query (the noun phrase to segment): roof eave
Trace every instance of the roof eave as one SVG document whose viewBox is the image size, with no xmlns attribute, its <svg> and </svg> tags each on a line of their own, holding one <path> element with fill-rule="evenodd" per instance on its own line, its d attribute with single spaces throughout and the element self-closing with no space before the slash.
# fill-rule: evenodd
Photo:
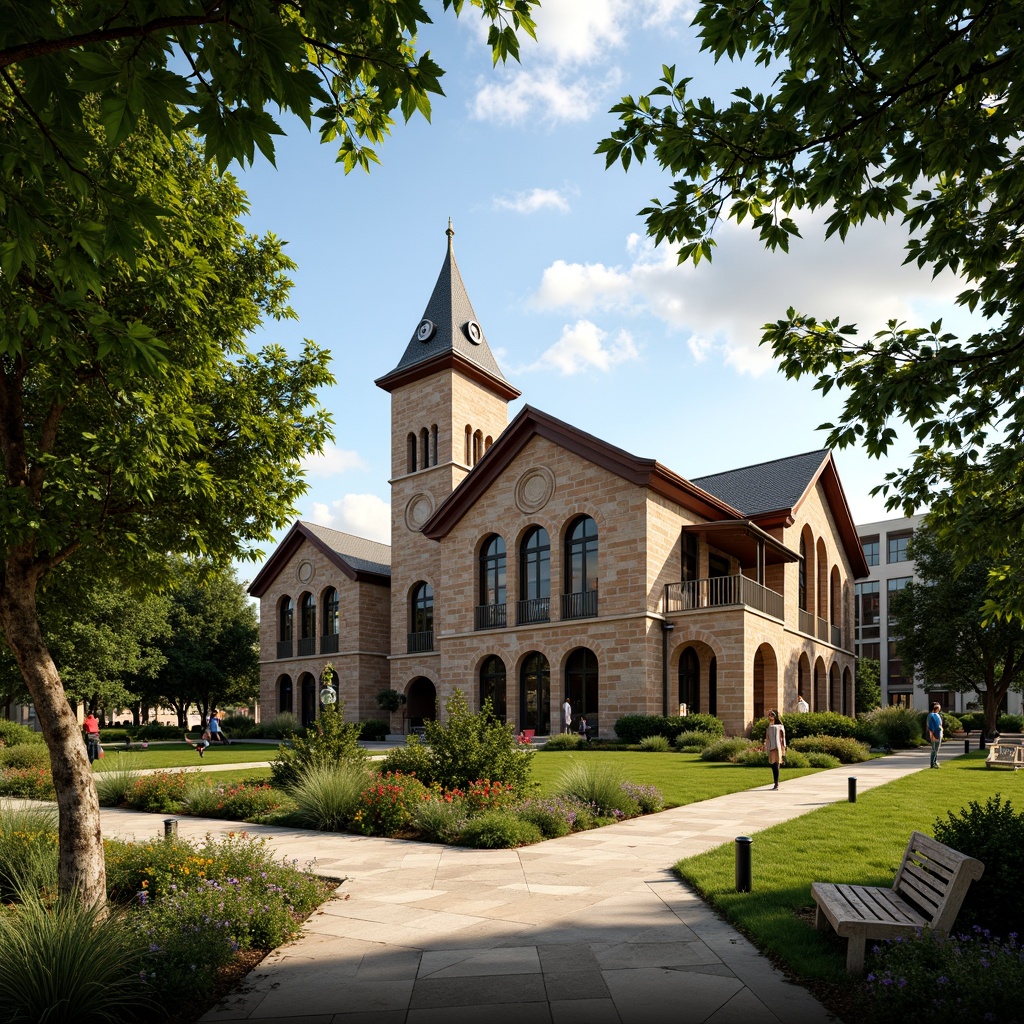
<svg viewBox="0 0 1024 1024">
<path fill-rule="evenodd" d="M 508 402 L 521 397 L 521 392 L 506 381 L 495 376 L 454 350 L 449 350 L 438 354 L 425 361 L 395 370 L 375 380 L 375 385 L 390 393 L 399 387 L 419 380 L 439 372 L 453 369 L 472 380 L 480 384 Z"/>
</svg>

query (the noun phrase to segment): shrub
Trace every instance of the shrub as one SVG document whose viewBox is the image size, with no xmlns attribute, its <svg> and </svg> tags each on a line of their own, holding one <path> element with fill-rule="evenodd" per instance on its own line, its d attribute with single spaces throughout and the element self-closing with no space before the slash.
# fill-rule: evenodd
<svg viewBox="0 0 1024 1024">
<path fill-rule="evenodd" d="M 0 718 L 0 740 L 7 748 L 24 744 L 44 744 L 42 734 L 34 731 L 27 727 L 15 722 Z"/>
<path fill-rule="evenodd" d="M 960 716 L 961 726 L 965 732 L 980 731 L 984 729 L 985 723 L 985 717 L 984 712 L 967 712 Z"/>
<path fill-rule="evenodd" d="M 978 1021 L 1020 1021 L 1020 996 L 1024 965 L 1024 949 L 1015 938 L 1002 943 L 979 928 L 942 940 L 928 934 L 883 942 L 873 947 L 868 974 L 863 984 L 862 997 L 864 1016 L 873 1024 L 923 1024 L 934 1021 L 968 1024 Z"/>
<path fill-rule="evenodd" d="M 0 803 L 0 901 L 12 900 L 24 892 L 41 894 L 47 898 L 55 896 L 57 891 L 58 823 L 56 810 L 49 807 L 30 807 L 18 808 Z"/>
<path fill-rule="evenodd" d="M 411 812 L 412 826 L 426 838 L 445 843 L 455 843 L 466 823 L 468 818 L 465 800 L 449 794 L 436 794 L 416 805 Z"/>
<path fill-rule="evenodd" d="M 582 803 L 592 805 L 596 814 L 603 817 L 620 818 L 636 816 L 641 811 L 638 802 L 627 794 L 622 787 L 624 781 L 619 772 L 611 765 L 582 762 L 573 762 L 555 785 L 557 795 L 574 799 Z"/>
<path fill-rule="evenodd" d="M 642 814 L 657 813 L 664 809 L 664 800 L 663 795 L 657 787 L 649 784 L 638 784 L 627 780 L 621 783 L 621 787 L 628 798 L 638 805 Z"/>
<path fill-rule="evenodd" d="M 0 796 L 5 796 L 47 800 L 56 798 L 50 768 L 0 768 Z"/>
<path fill-rule="evenodd" d="M 332 767 L 316 764 L 308 766 L 300 775 L 298 782 L 289 793 L 297 806 L 297 816 L 300 823 L 308 827 L 325 831 L 340 831 L 348 824 L 356 810 L 360 797 L 370 781 L 370 771 L 363 765 L 352 763 Z"/>
<path fill-rule="evenodd" d="M 674 745 L 678 750 L 690 752 L 699 752 L 715 741 L 711 734 L 703 731 L 688 731 L 678 734 L 674 741 Z"/>
<path fill-rule="evenodd" d="M 142 778 L 138 766 L 140 756 L 129 753 L 119 752 L 105 758 L 104 772 L 95 775 L 95 784 L 101 806 L 120 806 L 128 803 L 129 795 L 134 791 L 136 783 Z"/>
<path fill-rule="evenodd" d="M 968 887 L 958 920 L 967 924 L 976 924 L 1004 937 L 1010 933 L 1020 931 L 1020 924 L 1024 919 L 1024 890 L 1020 882 L 1024 869 L 1024 813 L 1015 812 L 1009 800 L 1003 801 L 1000 793 L 988 798 L 983 808 L 974 800 L 956 814 L 948 812 L 947 817 L 934 822 L 934 834 L 939 841 L 981 861 L 985 867 L 982 877 Z"/>
<path fill-rule="evenodd" d="M 614 727 L 616 735 L 625 742 L 635 744 L 646 736 L 663 735 L 671 742 L 679 734 L 685 731 L 696 731 L 707 732 L 714 736 L 723 736 L 725 727 L 719 718 L 707 714 L 695 713 L 685 717 L 635 714 L 623 716 L 616 720 Z"/>
<path fill-rule="evenodd" d="M 639 747 L 641 751 L 654 752 L 669 752 L 672 748 L 669 739 L 662 735 L 646 736 L 640 740 Z"/>
<path fill-rule="evenodd" d="M 839 767 L 841 763 L 840 759 L 831 754 L 820 752 L 811 752 L 804 755 L 810 767 L 822 769 L 830 769 Z M 799 766 L 795 764 L 790 764 L 791 758 L 800 752 L 795 752 L 787 751 L 786 761 L 788 766 L 795 767 Z"/>
<path fill-rule="evenodd" d="M 544 837 L 540 829 L 534 822 L 524 819 L 511 810 L 490 811 L 468 820 L 458 839 L 460 845 L 484 849 L 498 849 L 513 848 L 538 842 Z"/>
<path fill-rule="evenodd" d="M 943 733 L 947 737 L 952 733 L 961 731 L 963 728 L 963 724 L 961 720 L 952 714 L 942 711 L 940 715 L 942 722 Z M 927 737 L 927 720 L 929 711 L 918 712 L 919 721 L 921 727 L 922 737 Z"/>
<path fill-rule="evenodd" d="M 916 746 L 920 743 L 922 736 L 921 719 L 918 712 L 912 709 L 895 706 L 887 706 L 870 712 L 862 717 L 861 721 L 866 731 L 865 738 L 874 745 L 892 750 Z"/>
<path fill-rule="evenodd" d="M 360 723 L 360 739 L 366 741 L 384 741 L 390 732 L 390 724 L 386 721 L 378 719 L 372 719 Z"/>
<path fill-rule="evenodd" d="M 303 771 L 314 765 L 333 767 L 343 763 L 361 764 L 365 762 L 367 755 L 365 750 L 359 746 L 360 724 L 345 722 L 343 716 L 344 706 L 342 702 L 323 708 L 320 716 L 304 737 L 295 737 L 291 748 L 282 745 L 278 747 L 276 759 L 271 765 L 271 776 L 274 787 L 290 790 L 298 783 Z"/>
<path fill-rule="evenodd" d="M 253 737 L 260 729 L 259 724 L 252 718 L 244 714 L 232 714 L 225 716 L 221 724 L 228 736 L 239 739 Z"/>
<path fill-rule="evenodd" d="M 1002 714 L 997 719 L 997 728 L 1000 733 L 1019 733 L 1024 731 L 1024 716 L 1015 714 Z"/>
<path fill-rule="evenodd" d="M 412 820 L 413 809 L 420 803 L 430 798 L 430 791 L 416 777 L 393 774 L 387 774 L 380 777 L 365 788 L 359 797 L 351 821 L 351 828 L 363 834 L 390 837 L 408 827 Z"/>
<path fill-rule="evenodd" d="M 399 691 L 392 689 L 386 689 L 379 692 L 376 696 L 376 702 L 381 709 L 390 712 L 397 712 L 406 701 L 405 695 Z"/>
<path fill-rule="evenodd" d="M 859 732 L 859 724 L 856 719 L 834 712 L 792 712 L 781 715 L 781 723 L 786 731 L 787 739 L 791 742 L 798 738 L 811 735 L 824 735 L 853 738 L 857 737 Z M 763 741 L 766 734 L 767 718 L 758 718 L 751 728 L 751 738 L 757 742 Z"/>
<path fill-rule="evenodd" d="M 539 749 L 548 751 L 563 750 L 574 750 L 582 748 L 586 746 L 586 742 L 583 737 L 576 733 L 569 733 L 567 734 L 557 734 L 548 738 L 544 746 Z"/>
<path fill-rule="evenodd" d="M 160 771 L 138 777 L 124 796 L 126 804 L 133 809 L 151 812 L 176 812 L 180 809 L 190 781 L 190 774 L 183 771 L 172 772 Z"/>
<path fill-rule="evenodd" d="M 48 908 L 38 897 L 26 895 L 20 904 L 0 915 L 0 1019 L 5 1021 L 44 1022 L 50 1024 L 112 1022 L 157 1010 L 140 974 L 148 943 L 119 919 L 103 921 L 101 908 L 85 906 L 73 901 L 61 901 Z"/>
<path fill-rule="evenodd" d="M 561 796 L 535 797 L 525 801 L 516 808 L 516 812 L 523 820 L 531 822 L 537 826 L 545 839 L 556 838 L 566 835 L 572 832 L 585 830 L 593 827 L 594 815 L 592 806 L 572 798 Z"/>
<path fill-rule="evenodd" d="M 176 740 L 180 738 L 182 730 L 178 725 L 167 725 L 154 722 L 127 730 L 134 740 Z"/>
<path fill-rule="evenodd" d="M 870 758 L 870 752 L 868 746 L 858 740 L 824 735 L 801 737 L 790 742 L 789 747 L 796 750 L 828 754 L 837 759 L 837 763 L 851 764 L 864 762 Z"/>
<path fill-rule="evenodd" d="M 733 759 L 736 764 L 746 767 L 770 768 L 767 752 L 758 746 L 750 746 L 749 748 L 739 751 Z M 788 747 L 782 763 L 782 768 L 806 768 L 811 766 L 809 756 L 797 750 Z"/>
<path fill-rule="evenodd" d="M 393 774 L 414 775 L 427 786 L 435 782 L 430 751 L 414 734 L 406 738 L 406 746 L 395 748 L 388 752 L 380 764 L 381 774 Z"/>
<path fill-rule="evenodd" d="M 753 746 L 750 740 L 743 737 L 732 737 L 718 740 L 706 747 L 700 754 L 700 758 L 705 761 L 720 762 L 734 761 L 737 755 Z"/>
<path fill-rule="evenodd" d="M 292 712 L 282 712 L 268 720 L 260 723 L 251 735 L 274 739 L 288 739 L 297 733 L 299 729 L 298 720 Z"/>
<path fill-rule="evenodd" d="M 6 748 L 0 748 L 0 768 L 19 768 L 50 769 L 49 749 L 43 744 L 35 743 L 25 743 Z"/>
</svg>

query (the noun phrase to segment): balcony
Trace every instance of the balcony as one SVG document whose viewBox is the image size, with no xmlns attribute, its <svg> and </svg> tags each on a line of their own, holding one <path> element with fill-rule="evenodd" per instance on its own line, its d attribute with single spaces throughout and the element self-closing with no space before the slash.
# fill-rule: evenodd
<svg viewBox="0 0 1024 1024">
<path fill-rule="evenodd" d="M 339 648 L 339 638 L 337 633 L 325 634 L 321 636 L 321 654 L 333 654 L 338 652 Z"/>
<path fill-rule="evenodd" d="M 414 632 L 406 634 L 408 638 L 407 653 L 420 653 L 433 651 L 434 647 L 434 634 L 432 629 L 427 631 Z"/>
<path fill-rule="evenodd" d="M 813 614 L 801 608 L 799 611 L 799 631 L 810 636 L 815 636 L 815 618 Z"/>
<path fill-rule="evenodd" d="M 831 639 L 831 644 L 838 648 L 842 648 L 842 634 L 841 627 L 836 625 L 831 625 L 830 629 Z"/>
<path fill-rule="evenodd" d="M 293 655 L 293 648 L 292 639 L 285 640 L 277 642 L 277 659 L 291 658 Z"/>
<path fill-rule="evenodd" d="M 784 600 L 782 595 L 741 574 L 727 576 L 713 577 L 665 585 L 665 613 L 706 609 L 715 607 L 744 606 L 754 609 L 779 620 L 784 620 Z"/>
<path fill-rule="evenodd" d="M 598 592 L 596 589 L 577 593 L 563 594 L 561 598 L 561 616 L 562 620 L 578 619 L 588 617 L 596 617 L 598 613 Z"/>
<path fill-rule="evenodd" d="M 550 598 L 540 598 L 517 601 L 517 625 L 546 622 L 550 621 Z"/>
<path fill-rule="evenodd" d="M 475 610 L 475 630 L 505 628 L 507 624 L 506 607 L 505 603 L 477 606 Z"/>
</svg>

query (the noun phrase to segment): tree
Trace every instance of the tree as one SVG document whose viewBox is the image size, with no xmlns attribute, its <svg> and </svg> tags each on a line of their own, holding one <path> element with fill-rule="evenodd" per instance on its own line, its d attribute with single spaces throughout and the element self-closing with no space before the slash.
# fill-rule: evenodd
<svg viewBox="0 0 1024 1024">
<path fill-rule="evenodd" d="M 703 46 L 716 60 L 748 57 L 775 73 L 774 92 L 757 94 L 741 86 L 727 105 L 689 95 L 690 81 L 665 66 L 660 84 L 647 96 L 627 97 L 613 109 L 622 123 L 598 148 L 609 164 L 652 157 L 675 177 L 671 199 L 643 210 L 651 236 L 678 244 L 680 260 L 711 258 L 716 225 L 722 217 L 749 221 L 767 247 L 784 251 L 799 234 L 796 212 L 824 208 L 829 212 L 826 235 L 841 237 L 866 220 L 901 217 L 911 233 L 906 260 L 935 272 L 949 268 L 965 281 L 957 302 L 978 316 L 976 333 L 962 340 L 943 330 L 941 322 L 911 326 L 891 320 L 862 341 L 853 325 L 791 309 L 762 335 L 789 378 L 813 375 L 822 394 L 841 387 L 846 397 L 838 422 L 824 424 L 830 445 L 862 444 L 873 457 L 887 453 L 903 420 L 912 428 L 919 444 L 908 467 L 888 474 L 877 490 L 906 515 L 931 504 L 936 527 L 962 564 L 995 555 L 988 613 L 1024 616 L 1021 551 L 1024 528 L 1024 462 L 1018 457 L 1024 437 L 1024 281 L 1018 259 L 1024 239 L 1024 163 L 1019 146 L 1024 54 L 1019 5 L 992 0 L 895 5 L 884 0 L 803 4 L 702 0 L 695 21 Z"/>
<path fill-rule="evenodd" d="M 1024 690 L 1024 626 L 1015 621 L 995 620 L 986 623 L 980 610 L 989 586 L 989 563 L 978 561 L 961 570 L 935 531 L 925 524 L 915 532 L 909 552 L 924 583 L 911 582 L 901 591 L 890 595 L 890 614 L 895 621 L 891 632 L 898 637 L 896 644 L 907 674 L 924 673 L 928 688 L 977 693 L 984 707 L 986 733 L 995 734 L 1000 704 L 1010 689 Z"/>
<path fill-rule="evenodd" d="M 211 710 L 226 704 L 248 704 L 259 693 L 258 650 L 259 632 L 255 609 L 231 567 L 221 567 L 201 559 L 174 559 L 170 615 L 171 631 L 163 649 L 165 661 L 156 682 L 161 702 L 178 710 L 179 725 L 186 728 L 188 708 L 195 704 L 205 725 Z"/>
<path fill-rule="evenodd" d="M 860 714 L 869 712 L 879 707 L 881 703 L 881 687 L 880 683 L 881 667 L 878 659 L 859 658 L 856 667 L 855 692 L 855 714 Z"/>
</svg>

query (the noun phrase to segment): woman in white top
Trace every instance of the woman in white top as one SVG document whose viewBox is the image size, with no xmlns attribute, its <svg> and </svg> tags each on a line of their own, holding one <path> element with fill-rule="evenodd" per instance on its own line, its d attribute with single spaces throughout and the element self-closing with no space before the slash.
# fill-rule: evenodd
<svg viewBox="0 0 1024 1024">
<path fill-rule="evenodd" d="M 774 783 L 773 790 L 778 790 L 779 784 L 780 765 L 785 756 L 786 746 L 785 730 L 779 719 L 777 711 L 773 709 L 767 712 L 768 722 L 765 743 L 765 748 L 773 774 Z"/>
</svg>

